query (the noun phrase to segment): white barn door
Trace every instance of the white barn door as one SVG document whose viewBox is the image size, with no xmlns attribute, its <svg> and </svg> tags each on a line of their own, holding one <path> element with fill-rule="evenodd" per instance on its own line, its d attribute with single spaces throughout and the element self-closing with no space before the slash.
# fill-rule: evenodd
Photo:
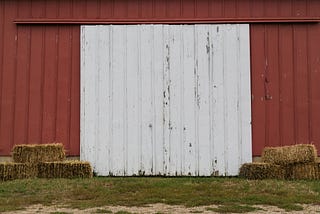
<svg viewBox="0 0 320 214">
<path fill-rule="evenodd" d="M 250 162 L 252 157 L 251 146 L 250 68 L 249 37 L 249 25 L 121 25 L 81 26 L 81 159 L 90 161 L 98 175 L 130 176 L 135 175 L 162 175 L 175 176 L 184 175 L 199 176 L 222 175 L 237 175 L 240 165 L 245 162 Z"/>
</svg>

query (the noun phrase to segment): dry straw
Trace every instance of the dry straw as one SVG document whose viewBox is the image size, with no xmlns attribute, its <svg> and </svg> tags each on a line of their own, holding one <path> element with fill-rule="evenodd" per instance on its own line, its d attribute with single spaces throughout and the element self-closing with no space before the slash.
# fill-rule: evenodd
<svg viewBox="0 0 320 214">
<path fill-rule="evenodd" d="M 286 174 L 286 172 L 284 168 L 278 165 L 271 164 L 267 163 L 261 163 L 255 162 L 253 163 L 246 163 L 242 165 L 240 169 L 239 176 L 244 178 L 251 179 L 284 179 Z"/>
<path fill-rule="evenodd" d="M 320 162 L 314 162 L 316 163 L 311 163 L 295 164 L 289 165 L 286 167 L 287 173 L 287 178 L 290 179 L 296 179 L 315 180 L 320 179 Z"/>
<path fill-rule="evenodd" d="M 33 164 L 21 163 L 16 163 L 2 162 L 4 163 L 0 163 L 0 180 L 2 181 L 18 179 L 33 178 L 35 178 L 37 175 L 37 166 Z"/>
<path fill-rule="evenodd" d="M 308 163 L 315 162 L 317 157 L 317 154 L 315 146 L 311 144 L 300 144 L 291 146 L 275 147 L 267 147 L 263 150 L 262 157 L 262 161 L 266 163 L 268 163 L 280 165 L 287 165 L 299 163 Z"/>
<path fill-rule="evenodd" d="M 39 163 L 38 166 L 38 177 L 41 178 L 91 178 L 93 175 L 91 166 L 89 162 L 79 161 L 64 161 L 62 162 L 47 162 Z"/>
<path fill-rule="evenodd" d="M 36 163 L 50 161 L 61 161 L 65 159 L 65 153 L 63 145 L 59 143 L 55 143 L 53 144 L 26 144 L 18 145 L 14 146 L 12 153 L 12 155 L 14 162 L 21 163 Z"/>
</svg>

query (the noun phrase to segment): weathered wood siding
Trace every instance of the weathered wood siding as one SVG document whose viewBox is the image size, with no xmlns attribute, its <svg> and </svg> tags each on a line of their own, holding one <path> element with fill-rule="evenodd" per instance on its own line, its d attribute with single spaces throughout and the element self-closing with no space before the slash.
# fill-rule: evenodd
<svg viewBox="0 0 320 214">
<path fill-rule="evenodd" d="M 173 175 L 237 175 L 240 164 L 250 162 L 252 157 L 251 132 L 250 81 L 249 25 L 106 25 L 104 26 L 81 26 L 81 140 L 80 151 L 81 159 L 90 161 L 98 175 Z"/>
</svg>

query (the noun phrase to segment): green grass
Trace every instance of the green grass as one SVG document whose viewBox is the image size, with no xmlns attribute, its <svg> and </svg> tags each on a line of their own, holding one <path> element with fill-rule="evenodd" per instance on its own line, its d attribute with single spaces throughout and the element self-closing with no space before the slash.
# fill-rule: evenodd
<svg viewBox="0 0 320 214">
<path fill-rule="evenodd" d="M 270 205 L 277 206 L 286 210 L 300 210 L 303 208 L 299 204 L 319 204 L 320 200 L 320 181 L 295 181 L 273 180 L 248 180 L 237 178 L 206 178 L 200 177 L 196 178 L 190 177 L 173 178 L 151 177 L 140 177 L 122 178 L 110 177 L 104 178 L 100 177 L 96 177 L 92 179 L 49 179 L 19 180 L 4 182 L 0 182 L 0 211 L 18 210 L 34 204 L 52 205 L 52 204 L 81 209 L 111 205 L 134 206 L 142 206 L 153 203 L 165 203 L 171 205 L 184 205 L 188 207 L 213 204 L 229 206 L 244 205 Z"/>
</svg>

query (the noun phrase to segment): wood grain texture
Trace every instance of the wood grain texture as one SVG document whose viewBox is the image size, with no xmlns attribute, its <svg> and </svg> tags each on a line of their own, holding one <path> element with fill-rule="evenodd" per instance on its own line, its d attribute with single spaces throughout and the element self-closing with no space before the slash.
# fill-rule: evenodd
<svg viewBox="0 0 320 214">
<path fill-rule="evenodd" d="M 251 161 L 251 133 L 250 78 L 249 25 L 125 25 L 119 26 L 105 25 L 107 26 L 81 26 L 81 159 L 90 161 L 98 175 L 128 176 L 133 175 L 164 175 L 175 176 L 186 175 L 199 176 L 222 175 L 237 175 L 239 167 L 242 163 Z"/>
</svg>

